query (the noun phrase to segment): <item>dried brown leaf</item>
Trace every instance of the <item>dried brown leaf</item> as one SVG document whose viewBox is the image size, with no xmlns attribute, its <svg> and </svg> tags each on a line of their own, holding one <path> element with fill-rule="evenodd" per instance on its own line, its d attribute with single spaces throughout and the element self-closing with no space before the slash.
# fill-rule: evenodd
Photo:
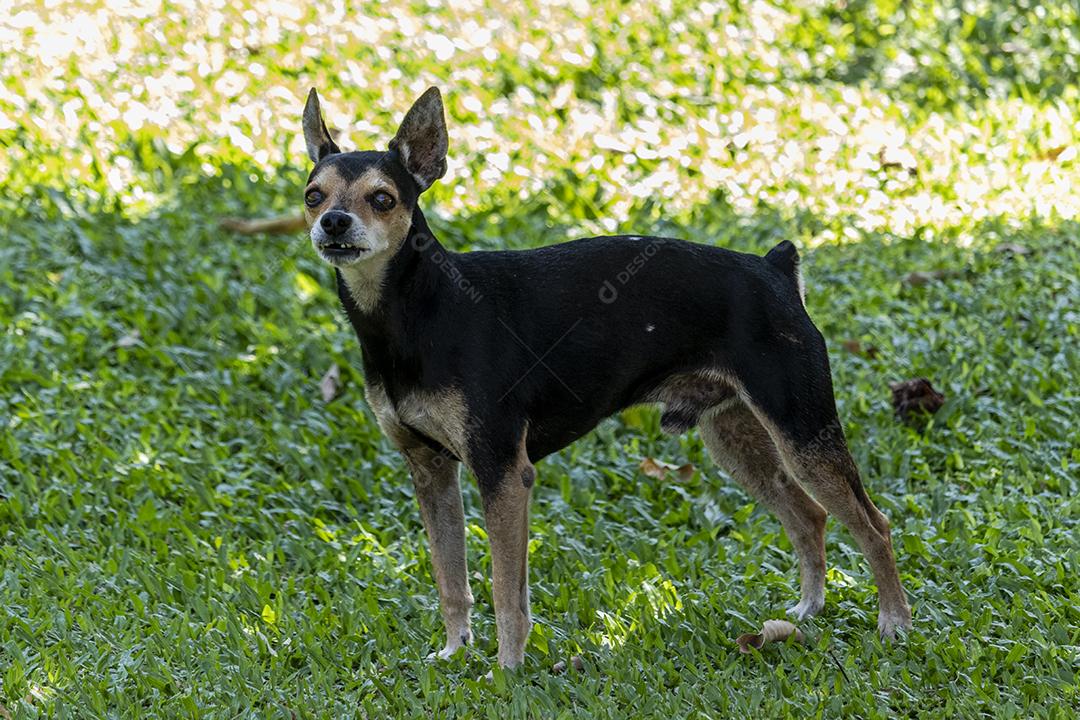
<svg viewBox="0 0 1080 720">
<path fill-rule="evenodd" d="M 320 382 L 320 390 L 324 403 L 329 403 L 337 397 L 341 385 L 340 368 L 334 363 L 324 375 Z"/>
<path fill-rule="evenodd" d="M 944 279 L 953 275 L 953 272 L 945 270 L 933 270 L 931 271 L 914 271 L 905 276 L 904 282 L 909 285 L 918 287 L 934 281 Z"/>
<path fill-rule="evenodd" d="M 906 421 L 912 420 L 925 413 L 935 413 L 941 408 L 945 400 L 945 396 L 934 388 L 927 378 L 916 378 L 900 382 L 890 384 L 890 389 L 892 393 L 892 403 L 897 416 Z"/>
<path fill-rule="evenodd" d="M 1056 161 L 1061 154 L 1066 150 L 1068 146 L 1059 146 L 1050 149 L 1041 154 L 1040 158 L 1047 160 Z"/>
<path fill-rule="evenodd" d="M 262 233 L 271 234 L 289 234 L 301 231 L 305 226 L 305 221 L 302 215 L 296 214 L 262 219 L 251 219 L 230 217 L 222 218 L 219 222 L 220 228 L 237 234 L 250 235 Z"/>
<path fill-rule="evenodd" d="M 649 477 L 660 479 L 664 479 L 666 472 L 661 462 L 649 457 L 645 457 L 640 464 L 640 469 L 642 473 Z"/>
<path fill-rule="evenodd" d="M 640 470 L 647 476 L 657 479 L 664 479 L 669 472 L 675 474 L 679 480 L 684 482 L 688 481 L 692 478 L 696 468 L 690 463 L 677 466 L 671 463 L 667 463 L 647 456 L 640 464 Z"/>
<path fill-rule="evenodd" d="M 768 620 L 763 623 L 761 633 L 748 633 L 741 635 L 735 640 L 741 653 L 750 653 L 752 649 L 760 650 L 767 644 L 774 642 L 785 642 L 790 637 L 794 635 L 796 641 L 800 643 L 805 642 L 805 636 L 795 625 L 785 620 Z"/>
<path fill-rule="evenodd" d="M 861 341 L 853 339 L 848 339 L 841 342 L 844 348 L 853 354 L 865 357 L 871 359 L 875 359 L 880 356 L 880 351 L 877 346 L 870 344 L 864 345 Z"/>
</svg>

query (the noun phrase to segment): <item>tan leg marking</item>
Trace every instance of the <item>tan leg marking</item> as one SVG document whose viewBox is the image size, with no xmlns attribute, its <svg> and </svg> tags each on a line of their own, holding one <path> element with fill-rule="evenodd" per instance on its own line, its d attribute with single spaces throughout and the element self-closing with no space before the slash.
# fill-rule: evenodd
<svg viewBox="0 0 1080 720">
<path fill-rule="evenodd" d="M 878 629 L 883 638 L 894 638 L 897 631 L 912 628 L 911 613 L 898 573 L 892 546 L 888 520 L 874 505 L 863 488 L 858 470 L 848 450 L 839 427 L 823 428 L 815 440 L 797 447 L 785 439 L 763 415 L 755 411 L 758 420 L 768 429 L 788 473 L 799 480 L 828 512 L 836 517 L 851 532 L 871 567 L 879 597 Z"/>
<path fill-rule="evenodd" d="M 407 395 L 397 405 L 397 414 L 401 421 L 430 437 L 453 452 L 458 458 L 467 463 L 468 439 L 468 416 L 464 397 L 461 392 L 453 388 L 447 388 L 433 392 L 418 392 Z"/>
<path fill-rule="evenodd" d="M 777 449 L 767 432 L 741 400 L 724 405 L 703 415 L 700 426 L 701 436 L 714 461 L 728 472 L 751 495 L 778 516 L 799 558 L 801 586 L 801 601 L 789 611 L 800 619 L 818 613 L 824 606 L 825 560 L 824 530 L 827 516 L 824 509 L 784 472 Z"/>
<path fill-rule="evenodd" d="M 374 382 L 366 386 L 366 396 L 381 428 L 402 453 L 411 472 L 422 519 L 428 536 L 434 574 L 440 597 L 440 608 L 447 634 L 446 646 L 436 655 L 442 658 L 448 657 L 472 640 L 469 614 L 474 601 L 468 584 L 463 506 L 458 476 L 460 463 L 445 453 L 437 452 L 420 442 L 412 432 L 402 424 L 402 418 L 382 387 Z M 458 420 L 462 406 L 454 400 L 453 393 L 449 391 L 447 397 L 425 406 L 418 397 L 406 403 L 412 414 L 406 421 L 464 457 L 456 446 L 464 446 L 464 423 Z"/>
<path fill-rule="evenodd" d="M 521 664 L 524 659 L 524 650 L 531 626 L 528 580 L 528 510 L 535 471 L 525 452 L 523 437 L 517 461 L 507 468 L 496 492 L 484 498 L 485 519 L 492 553 L 493 590 L 498 640 L 498 661 L 501 667 L 511 668 Z"/>
<path fill-rule="evenodd" d="M 399 449 L 422 445 L 406 425 L 411 427 L 439 443 L 464 462 L 468 462 L 468 426 L 466 405 L 462 393 L 452 387 L 433 392 L 414 392 L 399 400 L 396 406 L 391 402 L 382 386 L 369 382 L 366 388 L 366 398 L 375 415 L 381 430 Z"/>
<path fill-rule="evenodd" d="M 459 463 L 444 455 L 424 447 L 402 451 L 411 470 L 422 519 L 428 535 L 434 574 L 440 597 L 440 607 L 447 635 L 446 645 L 436 656 L 446 659 L 472 641 L 469 615 L 473 602 L 467 574 L 464 515 L 458 475 Z"/>
</svg>

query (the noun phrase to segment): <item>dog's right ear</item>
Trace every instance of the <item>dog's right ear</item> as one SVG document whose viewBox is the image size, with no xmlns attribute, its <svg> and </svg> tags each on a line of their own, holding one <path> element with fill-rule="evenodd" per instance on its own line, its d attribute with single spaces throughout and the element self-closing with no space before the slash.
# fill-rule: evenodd
<svg viewBox="0 0 1080 720">
<path fill-rule="evenodd" d="M 319 100 L 316 90 L 311 88 L 303 113 L 303 129 L 308 155 L 315 164 L 328 155 L 340 152 L 340 148 L 335 144 L 328 131 L 322 117 Z"/>
</svg>

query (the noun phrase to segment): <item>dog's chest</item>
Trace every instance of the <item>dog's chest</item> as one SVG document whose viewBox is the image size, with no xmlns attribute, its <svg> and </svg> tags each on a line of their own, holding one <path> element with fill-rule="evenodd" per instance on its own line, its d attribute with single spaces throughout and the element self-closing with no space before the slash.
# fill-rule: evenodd
<svg viewBox="0 0 1080 720">
<path fill-rule="evenodd" d="M 420 390 L 410 392 L 393 402 L 381 384 L 369 383 L 366 390 L 366 397 L 384 434 L 400 448 L 407 448 L 417 445 L 415 433 L 419 432 L 446 448 L 463 461 L 467 459 L 467 415 L 464 400 L 460 392 L 451 388 L 430 391 Z"/>
</svg>

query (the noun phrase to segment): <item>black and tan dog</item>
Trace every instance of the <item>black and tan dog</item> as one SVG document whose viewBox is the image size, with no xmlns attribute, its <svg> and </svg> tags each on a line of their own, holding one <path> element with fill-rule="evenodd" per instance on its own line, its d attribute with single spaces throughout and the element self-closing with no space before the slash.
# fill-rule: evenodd
<svg viewBox="0 0 1080 720">
<path fill-rule="evenodd" d="M 619 409 L 642 403 L 661 403 L 663 428 L 676 433 L 698 426 L 714 460 L 779 517 L 798 554 L 801 568 L 801 600 L 791 611 L 800 618 L 820 611 L 824 603 L 826 510 L 850 529 L 869 561 L 879 592 L 879 632 L 888 638 L 911 624 L 910 611 L 895 566 L 888 521 L 867 496 L 838 422 L 825 343 L 804 308 L 796 249 L 784 241 L 763 258 L 673 239 L 631 236 L 590 238 L 526 251 L 451 253 L 434 238 L 417 200 L 445 172 L 448 141 L 440 93 L 432 87 L 411 107 L 387 151 L 341 152 L 326 130 L 314 89 L 302 115 L 305 140 L 314 167 L 303 195 L 313 248 L 336 269 L 338 293 L 361 344 L 368 400 L 383 431 L 400 450 L 412 474 L 432 556 L 448 640 L 440 655 L 447 656 L 471 641 L 469 612 L 473 601 L 468 581 L 459 464 L 464 463 L 478 479 L 491 548 L 499 662 L 504 668 L 521 664 L 531 624 L 527 575 L 528 509 L 536 462 L 581 437 Z"/>
</svg>

